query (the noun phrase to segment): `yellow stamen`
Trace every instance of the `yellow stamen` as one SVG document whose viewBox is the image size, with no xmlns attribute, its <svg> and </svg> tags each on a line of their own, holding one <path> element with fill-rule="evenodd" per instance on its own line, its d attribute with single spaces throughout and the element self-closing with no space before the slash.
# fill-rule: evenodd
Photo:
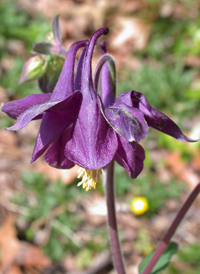
<svg viewBox="0 0 200 274">
<path fill-rule="evenodd" d="M 91 170 L 85 169 L 81 167 L 80 168 L 78 171 L 78 178 L 82 178 L 82 181 L 77 184 L 77 186 L 81 186 L 87 190 L 85 191 L 87 191 L 93 188 L 94 190 L 98 185 L 99 178 L 102 172 L 101 169 L 95 170 Z"/>
</svg>

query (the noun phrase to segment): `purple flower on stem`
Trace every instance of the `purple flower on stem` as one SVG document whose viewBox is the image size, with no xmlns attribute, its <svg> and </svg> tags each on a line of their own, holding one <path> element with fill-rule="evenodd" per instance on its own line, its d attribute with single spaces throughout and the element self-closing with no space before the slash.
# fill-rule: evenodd
<svg viewBox="0 0 200 274">
<path fill-rule="evenodd" d="M 104 41 L 100 44 L 102 55 L 98 63 L 93 78 L 91 64 L 94 47 L 99 37 L 108 33 L 109 29 L 105 27 L 95 32 L 89 41 L 82 41 L 75 43 L 70 47 L 62 70 L 57 83 L 52 93 L 40 94 L 33 94 L 23 99 L 11 102 L 3 105 L 2 110 L 18 121 L 8 130 L 18 130 L 34 119 L 42 119 L 32 157 L 32 163 L 36 160 L 45 152 L 44 158 L 47 163 L 56 168 L 69 169 L 75 164 L 80 165 L 79 177 L 83 177 L 82 181 L 77 185 L 83 185 L 86 191 L 97 186 L 101 169 L 108 165 L 112 160 L 116 160 L 119 164 L 123 166 L 131 178 L 135 178 L 139 175 L 143 168 L 143 163 L 145 156 L 144 151 L 139 142 L 146 137 L 148 130 L 148 125 L 175 138 L 184 141 L 193 141 L 185 136 L 176 124 L 169 118 L 161 112 L 150 105 L 143 94 L 134 90 L 120 94 L 116 101 L 114 96 L 115 90 L 115 67 L 113 58 L 106 51 Z M 75 76 L 74 75 L 75 60 L 76 52 L 83 47 L 78 63 Z M 101 97 L 98 92 L 99 77 L 101 81 Z"/>
</svg>

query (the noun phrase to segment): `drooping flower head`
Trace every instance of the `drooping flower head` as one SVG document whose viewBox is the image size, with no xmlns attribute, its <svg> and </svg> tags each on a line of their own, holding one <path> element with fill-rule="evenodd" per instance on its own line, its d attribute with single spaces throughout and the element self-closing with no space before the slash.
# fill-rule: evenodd
<svg viewBox="0 0 200 274">
<path fill-rule="evenodd" d="M 184 141 L 193 141 L 187 138 L 173 121 L 161 112 L 150 105 L 143 94 L 133 90 L 126 93 L 122 93 L 116 100 L 114 96 L 116 85 L 116 73 L 114 60 L 112 56 L 106 53 L 105 41 L 100 43 L 101 52 L 102 56 L 97 64 L 94 76 L 92 76 L 92 59 L 94 48 L 99 37 L 108 34 L 109 29 L 106 27 L 98 30 L 94 33 L 89 41 L 84 41 L 76 42 L 69 48 L 66 59 L 57 83 L 52 93 L 40 94 L 34 94 L 22 99 L 5 104 L 1 109 L 10 116 L 18 121 L 8 130 L 17 130 L 23 127 L 29 122 L 34 119 L 42 119 L 32 157 L 32 162 L 36 160 L 44 153 L 45 161 L 50 165 L 56 168 L 69 169 L 75 164 L 80 165 L 79 177 L 84 177 L 80 184 L 87 190 L 96 187 L 102 169 L 112 161 L 116 160 L 120 165 L 124 167 L 130 177 L 135 178 L 139 175 L 143 168 L 143 163 L 145 156 L 144 151 L 139 142 L 146 137 L 148 130 L 148 125 L 175 138 Z M 74 73 L 76 52 L 82 48 L 75 74 Z M 98 87 L 100 83 L 100 93 L 98 93 Z"/>
</svg>

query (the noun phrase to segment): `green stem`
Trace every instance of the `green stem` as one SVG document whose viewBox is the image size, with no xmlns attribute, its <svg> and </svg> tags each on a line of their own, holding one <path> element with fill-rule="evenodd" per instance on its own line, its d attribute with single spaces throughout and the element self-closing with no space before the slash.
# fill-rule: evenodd
<svg viewBox="0 0 200 274">
<path fill-rule="evenodd" d="M 104 183 L 106 200 L 108 213 L 108 222 L 110 239 L 112 255 L 113 257 L 113 262 L 118 274 L 126 274 L 125 269 L 121 252 L 120 244 L 118 234 L 117 224 L 116 215 L 115 205 L 114 186 L 114 161 L 111 162 L 111 163 L 107 165 L 104 169 L 103 178 Z"/>
<path fill-rule="evenodd" d="M 164 252 L 177 228 L 187 212 L 194 201 L 198 195 L 200 191 L 200 182 L 199 182 L 186 201 L 178 213 L 172 224 L 164 237 L 160 243 L 158 247 L 150 261 L 145 269 L 142 274 L 149 274 L 152 272 L 151 271 L 163 253 Z"/>
</svg>

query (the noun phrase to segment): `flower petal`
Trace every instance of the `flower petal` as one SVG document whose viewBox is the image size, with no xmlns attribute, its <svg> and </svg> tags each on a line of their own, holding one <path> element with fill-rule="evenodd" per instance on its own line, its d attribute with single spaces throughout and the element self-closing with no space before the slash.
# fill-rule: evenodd
<svg viewBox="0 0 200 274">
<path fill-rule="evenodd" d="M 33 107 L 34 105 L 38 105 L 47 103 L 50 99 L 51 98 L 51 94 L 49 93 L 45 93 L 47 94 L 33 94 L 28 96 L 24 98 L 19 100 L 15 100 L 3 105 L 2 107 L 2 111 L 3 111 L 9 116 L 14 119 L 18 119 L 16 118 L 18 117 L 28 109 Z"/>
<path fill-rule="evenodd" d="M 82 81 L 81 86 L 82 94 L 86 97 L 90 97 L 88 98 L 92 99 L 94 93 L 96 93 L 96 90 L 95 92 L 93 82 L 92 75 L 92 58 L 94 47 L 98 38 L 102 35 L 107 35 L 109 31 L 110 30 L 106 27 L 105 27 L 96 31 L 92 36 L 90 40 L 89 44 L 87 48 L 87 51 L 85 55 L 83 71 L 82 76 Z"/>
<path fill-rule="evenodd" d="M 87 48 L 88 47 L 84 47 L 81 52 L 78 62 L 75 78 L 75 82 L 74 87 L 75 91 L 80 90 L 81 90 L 81 83 L 82 75 L 84 60 L 85 55 Z"/>
<path fill-rule="evenodd" d="M 146 122 L 147 120 L 148 125 L 158 130 L 175 138 L 179 140 L 189 142 L 194 142 L 198 140 L 194 140 L 184 135 L 183 133 L 177 125 L 168 117 L 157 109 L 153 107 L 152 108 L 151 112 L 152 116 L 145 116 Z"/>
<path fill-rule="evenodd" d="M 104 108 L 103 104 L 99 101 L 101 108 L 102 113 L 107 121 L 113 128 L 118 134 L 122 136 L 130 142 L 136 141 L 138 142 L 146 137 L 146 136 L 148 132 L 148 127 L 146 122 L 144 118 L 144 114 L 139 110 L 133 107 L 130 107 L 124 103 L 122 103 L 114 104 L 112 107 Z"/>
<path fill-rule="evenodd" d="M 16 123 L 12 126 L 6 129 L 10 130 L 15 131 L 16 131 L 22 128 L 28 124 L 29 122 L 42 113 L 53 106 L 59 103 L 59 101 L 55 102 L 47 102 L 43 104 L 38 105 L 34 105 L 33 107 L 28 109 L 19 116 Z"/>
<path fill-rule="evenodd" d="M 79 115 L 74 128 L 72 137 L 67 143 L 65 149 L 65 156 L 72 161 L 82 167 L 88 169 L 98 169 L 103 167 L 109 163 L 113 159 L 117 149 L 118 145 L 117 137 L 113 129 L 109 125 L 106 121 L 101 113 L 97 100 L 97 94 L 93 86 L 91 63 L 92 56 L 95 43 L 99 36 L 108 33 L 108 28 L 103 28 L 94 33 L 87 48 L 84 60 L 84 65 L 82 75 L 81 90 L 83 97 L 82 103 L 80 108 Z"/>
<path fill-rule="evenodd" d="M 99 60 L 96 66 L 94 74 L 94 86 L 95 90 L 98 90 L 99 78 L 101 73 L 101 98 L 104 106 L 107 107 L 111 106 L 114 102 L 115 101 L 116 87 L 116 71 L 115 64 L 114 60 L 112 56 L 108 54 L 104 54 Z"/>
<path fill-rule="evenodd" d="M 89 98 L 85 98 L 82 102 L 77 121 L 75 125 L 72 137 L 68 142 L 65 148 L 65 156 L 75 163 L 84 168 L 89 169 L 98 169 L 103 167 L 107 165 L 113 158 L 116 152 L 118 145 L 117 137 L 113 129 L 109 125 L 104 118 L 96 101 Z"/>
<path fill-rule="evenodd" d="M 193 142 L 198 140 L 193 140 L 184 135 L 183 133 L 177 125 L 167 116 L 161 112 L 157 109 L 151 106 L 148 102 L 146 98 L 142 93 L 132 90 L 131 92 L 125 93 L 120 94 L 120 95 L 116 101 L 119 102 L 124 102 L 124 101 L 130 106 L 137 108 L 143 112 L 148 125 L 154 128 L 179 140 L 183 141 L 192 142 Z"/>
<path fill-rule="evenodd" d="M 62 100 L 71 95 L 74 91 L 74 69 L 75 57 L 77 52 L 79 48 L 84 47 L 87 45 L 88 41 L 86 40 L 87 41 L 82 41 L 74 43 L 69 49 L 67 56 L 57 83 L 54 89 L 51 99 L 51 101 Z"/>
<path fill-rule="evenodd" d="M 134 179 L 135 178 L 140 174 L 143 168 L 143 162 L 145 158 L 145 154 L 144 150 L 141 145 L 135 142 L 127 142 L 127 140 L 120 136 L 118 136 L 118 140 L 119 144 L 115 157 L 115 159 L 120 165 L 124 167 L 129 176 Z"/>
<path fill-rule="evenodd" d="M 46 152 L 44 158 L 45 160 L 50 166 L 61 169 L 68 169 L 73 167 L 74 165 L 74 163 L 68 159 L 66 157 L 64 154 L 64 148 L 68 139 L 70 135 L 71 129 L 67 129 L 52 143 L 51 143 Z"/>
<path fill-rule="evenodd" d="M 76 92 L 64 100 L 56 101 L 51 102 L 51 99 L 50 101 L 43 104 L 35 105 L 32 107 L 28 109 L 19 116 L 17 121 L 14 125 L 9 128 L 6 129 L 15 131 L 20 129 L 27 125 L 27 123 L 45 111 L 52 109 L 51 111 L 58 110 L 56 109 L 60 107 L 54 107 L 58 104 L 61 103 L 61 107 L 63 107 L 63 104 L 68 104 L 67 102 L 72 100 L 74 96 L 78 98 L 79 97 L 80 99 L 81 95 L 80 92 Z M 42 94 L 45 95 L 47 94 Z M 62 108 L 61 109 L 62 112 Z M 53 107 L 55 108 L 52 108 Z"/>
<path fill-rule="evenodd" d="M 35 145 L 31 162 L 35 161 L 36 159 L 40 157 L 52 142 L 61 135 L 64 130 L 70 127 L 71 129 L 75 122 L 78 114 L 81 102 L 81 97 L 82 97 L 80 92 L 76 92 L 71 96 L 66 99 L 59 104 L 53 107 L 49 110 L 45 114 L 42 120 Z M 64 152 L 64 148 L 63 146 L 63 150 Z M 67 139 L 66 142 L 68 141 Z"/>
</svg>

